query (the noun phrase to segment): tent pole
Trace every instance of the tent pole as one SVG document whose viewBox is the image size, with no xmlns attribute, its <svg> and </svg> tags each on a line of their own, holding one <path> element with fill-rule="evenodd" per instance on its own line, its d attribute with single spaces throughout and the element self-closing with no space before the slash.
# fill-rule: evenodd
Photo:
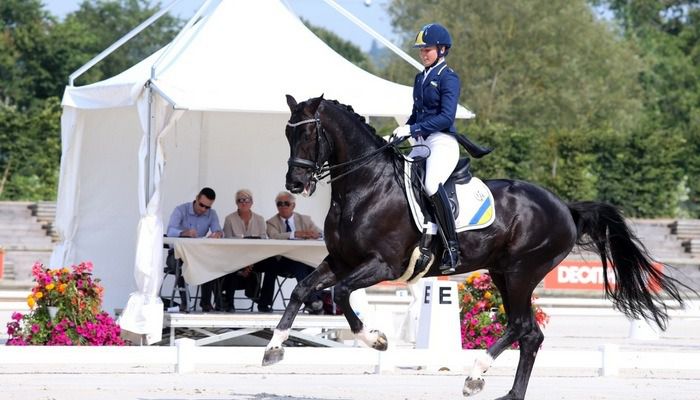
<svg viewBox="0 0 700 400">
<path fill-rule="evenodd" d="M 152 183 L 152 179 L 154 171 L 154 167 L 152 164 L 151 160 L 154 159 L 153 154 L 154 149 L 152 136 L 154 120 L 154 115 L 153 94 L 152 83 L 150 80 L 147 85 L 148 89 L 148 108 L 149 106 L 147 132 L 148 150 L 146 156 L 147 173 L 145 179 L 145 195 L 144 204 L 147 208 L 150 199 L 153 194 L 154 190 Z"/>
<path fill-rule="evenodd" d="M 351 13 L 342 7 L 333 0 L 324 0 L 326 3 L 363 30 L 369 34 L 393 52 L 413 66 L 419 71 L 423 71 L 423 65 L 413 58 L 366 24 Z"/>
<path fill-rule="evenodd" d="M 149 18 L 133 29 L 106 49 L 93 58 L 69 76 L 69 81 L 68 85 L 72 87 L 74 84 L 74 80 L 88 70 L 93 66 L 123 45 L 125 43 L 152 24 L 170 10 L 171 8 L 182 0 L 173 0 L 169 5 L 163 8 L 154 14 Z"/>
</svg>

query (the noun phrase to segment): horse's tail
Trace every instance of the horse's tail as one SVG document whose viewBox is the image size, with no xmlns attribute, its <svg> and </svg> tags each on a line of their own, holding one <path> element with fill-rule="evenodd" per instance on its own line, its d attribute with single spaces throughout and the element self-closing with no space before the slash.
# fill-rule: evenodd
<svg viewBox="0 0 700 400">
<path fill-rule="evenodd" d="M 606 297 L 611 298 L 616 309 L 633 319 L 643 318 L 647 320 L 653 320 L 661 329 L 665 331 L 668 318 L 667 308 L 661 296 L 662 291 L 683 305 L 683 298 L 677 287 L 691 288 L 665 274 L 654 266 L 654 261 L 638 238 L 631 232 L 622 215 L 615 207 L 608 204 L 595 202 L 575 202 L 568 205 L 577 227 L 577 244 L 585 249 L 596 252 L 601 256 Z M 613 268 L 615 280 L 612 284 L 608 278 L 608 266 L 610 262 Z"/>
</svg>

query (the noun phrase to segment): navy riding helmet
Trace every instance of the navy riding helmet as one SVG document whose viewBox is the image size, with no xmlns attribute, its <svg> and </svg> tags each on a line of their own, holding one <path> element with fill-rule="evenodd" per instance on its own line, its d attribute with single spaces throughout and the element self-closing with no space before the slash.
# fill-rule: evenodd
<svg viewBox="0 0 700 400">
<path fill-rule="evenodd" d="M 451 48 L 452 42 L 451 37 L 447 29 L 441 25 L 436 23 L 432 23 L 424 26 L 418 33 L 413 48 L 421 48 L 431 46 L 445 46 L 446 50 L 441 55 L 443 56 L 447 54 L 447 49 Z"/>
</svg>

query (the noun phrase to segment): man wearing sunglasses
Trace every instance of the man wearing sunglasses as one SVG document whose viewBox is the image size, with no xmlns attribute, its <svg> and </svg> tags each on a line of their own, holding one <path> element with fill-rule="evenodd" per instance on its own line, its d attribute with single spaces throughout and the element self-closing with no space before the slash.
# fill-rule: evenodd
<svg viewBox="0 0 700 400">
<path fill-rule="evenodd" d="M 204 237 L 219 238 L 223 237 L 223 232 L 221 228 L 217 213 L 212 208 L 216 195 L 213 189 L 205 186 L 199 193 L 194 201 L 190 202 L 184 203 L 176 207 L 170 217 L 167 232 L 167 236 L 172 237 L 188 237 L 193 238 Z"/>
<path fill-rule="evenodd" d="M 295 197 L 291 193 L 284 191 L 278 194 L 275 200 L 278 213 L 267 221 L 267 234 L 270 239 L 293 240 L 318 239 L 322 237 L 321 230 L 315 225 L 310 216 L 295 213 Z M 281 256 L 266 259 L 261 262 L 261 268 L 264 268 L 265 272 L 261 294 L 257 309 L 262 312 L 270 312 L 275 283 L 277 275 L 292 276 L 299 282 L 313 272 L 313 268 L 303 263 Z M 323 304 L 321 300 L 320 292 L 312 293 L 306 304 L 306 310 L 313 314 L 321 313 Z"/>
<path fill-rule="evenodd" d="M 219 238 L 223 237 L 223 232 L 221 228 L 217 213 L 212 207 L 216 197 L 215 191 L 208 187 L 204 187 L 199 193 L 194 201 L 181 204 L 175 208 L 170 217 L 167 229 L 167 236 L 172 237 L 180 237 L 199 238 L 204 237 L 215 238 Z M 211 297 L 215 286 L 216 280 L 202 284 L 202 297 L 200 305 L 202 306 L 203 311 L 212 311 L 211 302 Z M 186 297 L 184 280 L 181 276 L 177 283 L 179 290 L 181 301 L 180 310 L 185 312 L 186 306 Z M 172 263 L 181 261 L 175 260 L 171 249 L 169 253 L 167 263 L 170 269 Z"/>
</svg>

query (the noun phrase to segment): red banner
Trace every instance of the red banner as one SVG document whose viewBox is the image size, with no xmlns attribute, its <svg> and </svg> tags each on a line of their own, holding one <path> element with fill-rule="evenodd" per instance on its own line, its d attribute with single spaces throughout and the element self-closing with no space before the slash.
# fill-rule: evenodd
<svg viewBox="0 0 700 400">
<path fill-rule="evenodd" d="M 603 290 L 604 285 L 603 267 L 599 259 L 595 261 L 581 260 L 564 260 L 544 278 L 544 289 L 591 290 Z M 614 287 L 615 280 L 615 276 L 611 266 L 608 266 L 608 278 Z M 655 262 L 654 266 L 657 270 L 662 271 L 664 266 Z M 653 289 L 658 290 L 658 288 Z"/>
</svg>

